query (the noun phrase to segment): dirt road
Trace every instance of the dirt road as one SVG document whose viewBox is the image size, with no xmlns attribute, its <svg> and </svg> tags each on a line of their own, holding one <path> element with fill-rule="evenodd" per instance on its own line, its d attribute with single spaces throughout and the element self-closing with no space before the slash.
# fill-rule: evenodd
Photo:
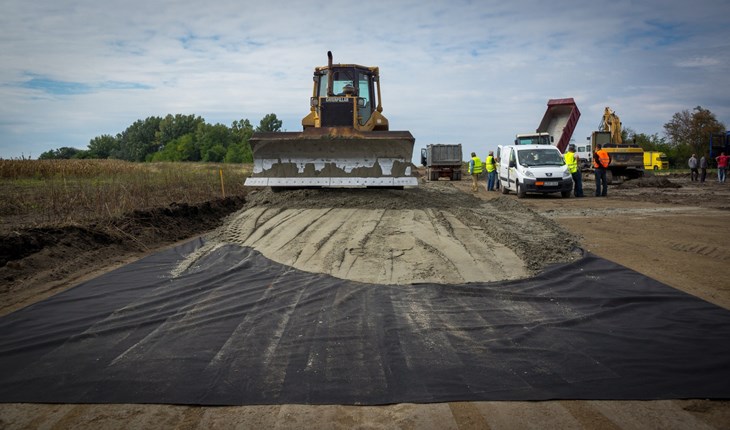
<svg viewBox="0 0 730 430">
<path fill-rule="evenodd" d="M 330 273 L 335 276 L 386 283 L 408 283 L 414 279 L 447 282 L 519 277 L 539 270 L 546 259 L 531 257 L 529 251 L 554 243 L 545 254 L 564 262 L 576 257 L 570 249 L 575 242 L 588 250 L 730 310 L 730 282 L 725 269 L 730 259 L 730 246 L 725 245 L 730 217 L 730 186 L 713 183 L 695 184 L 680 176 L 669 180 L 683 188 L 640 187 L 620 189 L 612 186 L 607 198 L 562 199 L 558 196 L 529 196 L 525 200 L 481 190 L 475 196 L 483 202 L 472 200 L 468 181 L 429 183 L 416 193 L 380 193 L 353 200 L 334 193 L 319 199 L 314 191 L 274 194 L 262 192 L 252 196 L 243 211 L 231 217 L 213 236 L 214 240 L 252 245 L 271 258 L 307 270 Z M 211 408 L 158 405 L 52 405 L 20 404 L 0 405 L 0 427 L 7 428 L 324 428 L 430 428 L 434 429 L 507 428 L 682 428 L 730 428 L 730 401 L 673 400 L 669 401 L 602 401 L 480 402 L 415 405 L 403 404 L 378 407 L 284 405 Z M 507 261 L 496 274 L 471 267 L 475 259 Z M 514 222 L 519 224 L 517 232 L 529 227 L 533 235 L 512 236 Z M 475 251 L 456 251 L 467 242 Z M 445 254 L 432 249 L 449 249 Z M 194 256 L 185 264 L 194 264 Z"/>
</svg>

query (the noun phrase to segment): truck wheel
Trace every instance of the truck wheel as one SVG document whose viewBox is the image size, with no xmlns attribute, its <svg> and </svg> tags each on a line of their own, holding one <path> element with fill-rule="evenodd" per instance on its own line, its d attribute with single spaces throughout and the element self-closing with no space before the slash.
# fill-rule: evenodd
<svg viewBox="0 0 730 430">
<path fill-rule="evenodd" d="M 508 188 L 506 187 L 504 183 L 502 183 L 501 188 L 502 195 L 503 194 L 508 194 L 509 192 Z"/>
<path fill-rule="evenodd" d="M 613 173 L 609 170 L 607 170 L 606 173 L 606 182 L 608 185 L 612 185 L 613 183 L 614 177 Z"/>
<path fill-rule="evenodd" d="M 526 192 L 524 190 L 524 185 L 520 185 L 520 184 L 518 181 L 516 184 L 516 193 L 518 198 L 523 198 L 526 196 Z"/>
</svg>

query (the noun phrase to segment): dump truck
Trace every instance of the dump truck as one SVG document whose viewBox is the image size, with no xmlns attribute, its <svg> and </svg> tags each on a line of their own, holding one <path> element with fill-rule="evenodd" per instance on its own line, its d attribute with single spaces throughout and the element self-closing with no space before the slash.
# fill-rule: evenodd
<svg viewBox="0 0 730 430">
<path fill-rule="evenodd" d="M 328 66 L 314 67 L 313 90 L 310 100 L 310 112 L 302 120 L 303 132 L 264 132 L 254 133 L 249 142 L 253 153 L 253 173 L 245 182 L 245 186 L 268 186 L 273 188 L 332 187 L 356 188 L 369 187 L 401 188 L 405 186 L 418 186 L 415 167 L 411 162 L 415 140 L 409 131 L 390 131 L 388 121 L 382 112 L 379 68 L 352 64 L 333 64 L 332 52 L 328 52 Z"/>
<path fill-rule="evenodd" d="M 615 178 L 628 179 L 634 179 L 642 177 L 644 173 L 644 151 L 640 146 L 634 143 L 624 143 L 621 135 L 621 131 L 622 124 L 617 114 L 608 107 L 606 107 L 598 131 L 594 131 L 591 136 L 591 145 L 594 151 L 596 150 L 596 145 L 600 144 L 604 150 L 609 154 L 610 162 L 606 174 L 608 184 L 612 184 Z"/>
<path fill-rule="evenodd" d="M 565 152 L 580 117 L 580 112 L 573 98 L 563 98 L 561 99 L 550 99 L 547 103 L 547 108 L 543 117 L 539 125 L 534 133 L 527 133 L 517 134 L 515 140 L 515 145 L 542 144 L 549 144 L 557 147 L 561 153 Z"/>
<path fill-rule="evenodd" d="M 421 150 L 421 164 L 427 168 L 426 178 L 430 181 L 436 181 L 443 177 L 448 177 L 450 180 L 457 181 L 461 180 L 462 172 L 462 144 L 431 144 Z"/>
</svg>

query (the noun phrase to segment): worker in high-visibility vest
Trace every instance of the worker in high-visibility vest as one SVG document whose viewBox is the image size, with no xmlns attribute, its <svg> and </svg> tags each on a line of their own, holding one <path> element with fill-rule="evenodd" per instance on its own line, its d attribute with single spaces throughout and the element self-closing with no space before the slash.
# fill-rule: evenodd
<svg viewBox="0 0 730 430">
<path fill-rule="evenodd" d="M 480 158 L 476 156 L 476 155 L 473 151 L 471 154 L 471 159 L 469 163 L 469 173 L 472 177 L 472 191 L 477 193 L 478 189 L 478 175 L 483 172 L 483 166 Z"/>
<path fill-rule="evenodd" d="M 608 188 L 606 171 L 610 163 L 610 159 L 608 153 L 602 148 L 600 144 L 596 144 L 596 151 L 593 155 L 593 162 L 596 185 L 596 189 L 595 196 L 607 196 L 607 188 Z"/>
<path fill-rule="evenodd" d="M 568 152 L 565 153 L 564 158 L 568 168 L 569 172 L 573 178 L 574 186 L 574 197 L 584 197 L 582 186 L 582 174 L 579 167 L 579 156 L 575 153 L 576 149 L 574 144 L 570 144 L 568 148 Z"/>
<path fill-rule="evenodd" d="M 487 191 L 495 191 L 496 173 L 496 164 L 494 156 L 493 151 L 489 151 L 489 155 L 487 157 L 485 161 L 488 180 L 487 178 Z"/>
</svg>

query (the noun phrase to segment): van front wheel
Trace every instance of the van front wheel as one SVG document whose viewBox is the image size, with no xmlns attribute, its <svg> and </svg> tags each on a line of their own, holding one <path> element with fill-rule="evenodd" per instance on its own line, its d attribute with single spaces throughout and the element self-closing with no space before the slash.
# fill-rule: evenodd
<svg viewBox="0 0 730 430">
<path fill-rule="evenodd" d="M 518 198 L 524 198 L 526 195 L 526 193 L 524 189 L 524 185 L 521 185 L 518 181 L 516 184 L 516 189 L 517 189 L 516 193 Z"/>
</svg>

